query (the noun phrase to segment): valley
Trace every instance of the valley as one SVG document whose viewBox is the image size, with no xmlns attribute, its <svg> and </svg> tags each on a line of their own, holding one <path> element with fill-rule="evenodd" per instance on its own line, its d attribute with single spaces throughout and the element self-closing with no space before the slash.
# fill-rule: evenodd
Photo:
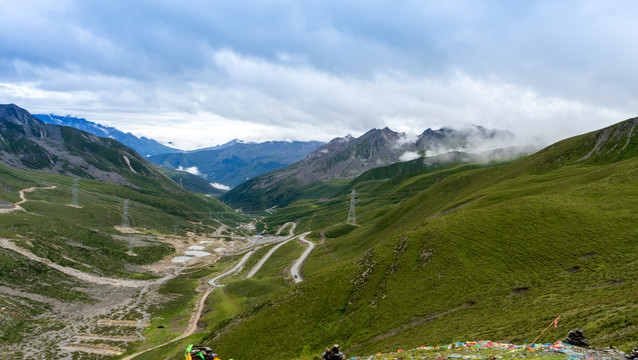
<svg viewBox="0 0 638 360">
<path fill-rule="evenodd" d="M 561 141 L 532 154 L 484 159 L 460 151 L 383 164 L 384 148 L 397 156 L 404 152 L 385 140 L 400 137 L 388 129 L 368 132 L 366 136 L 336 141 L 293 164 L 248 181 L 222 196 L 235 206 L 235 210 L 214 197 L 188 191 L 127 147 L 66 129 L 47 127 L 11 106 L 2 121 L 25 146 L 7 147 L 6 164 L 0 164 L 0 353 L 13 358 L 165 360 L 182 358 L 187 344 L 209 345 L 224 359 L 312 359 L 330 344 L 339 343 L 348 357 L 364 357 L 403 349 L 415 349 L 424 344 L 460 344 L 486 338 L 505 344 L 521 344 L 538 337 L 538 344 L 554 343 L 576 326 L 586 333 L 591 345 L 630 351 L 638 334 L 638 260 L 637 233 L 638 118 L 629 119 L 604 129 Z M 329 178 L 312 178 L 321 166 L 348 174 Z M 53 138 L 23 130 L 17 124 L 47 131 Z M 560 315 L 558 326 L 538 335 L 545 325 Z M 67 167 L 66 161 L 83 156 L 86 162 Z M 38 153 L 50 162 L 37 161 Z"/>
</svg>

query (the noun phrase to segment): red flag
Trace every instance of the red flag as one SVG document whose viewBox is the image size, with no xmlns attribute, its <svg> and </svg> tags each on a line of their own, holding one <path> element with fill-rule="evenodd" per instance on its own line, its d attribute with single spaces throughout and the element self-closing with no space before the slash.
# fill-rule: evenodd
<svg viewBox="0 0 638 360">
<path fill-rule="evenodd" d="M 554 320 L 554 328 L 558 328 L 557 327 L 558 320 L 562 317 L 560 316 L 558 317 Z"/>
</svg>

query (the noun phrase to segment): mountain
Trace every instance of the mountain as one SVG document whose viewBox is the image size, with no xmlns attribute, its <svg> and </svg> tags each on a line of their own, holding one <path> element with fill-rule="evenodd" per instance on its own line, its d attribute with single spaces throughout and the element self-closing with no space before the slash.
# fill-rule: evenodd
<svg viewBox="0 0 638 360">
<path fill-rule="evenodd" d="M 517 343 L 534 340 L 559 314 L 558 328 L 548 328 L 536 342 L 549 343 L 563 339 L 570 329 L 581 328 L 595 348 L 612 346 L 630 352 L 638 335 L 638 261 L 637 233 L 638 211 L 638 117 L 594 132 L 563 140 L 531 155 L 505 164 L 463 164 L 426 169 L 416 167 L 399 169 L 400 163 L 369 171 L 344 188 L 356 186 L 356 225 L 345 224 L 350 200 L 348 190 L 333 198 L 298 201 L 278 210 L 263 220 L 266 228 L 274 229 L 284 221 L 297 221 L 296 233 L 311 232 L 307 237 L 317 244 L 302 269 L 304 281 L 297 284 L 287 275 L 288 287 L 279 287 L 275 280 L 308 245 L 287 244 L 275 253 L 278 266 L 248 279 L 240 275 L 230 279 L 215 298 L 227 309 L 240 306 L 241 310 L 225 315 L 222 310 L 212 310 L 208 333 L 201 342 L 217 350 L 220 356 L 247 359 L 276 358 L 313 358 L 334 342 L 339 344 L 349 357 L 414 348 L 424 344 L 449 344 L 459 341 L 484 339 Z"/>
<path fill-rule="evenodd" d="M 169 180 L 132 149 L 113 139 L 103 138 L 69 127 L 46 124 L 34 117 L 27 111 L 15 105 L 0 105 L 0 162 L 10 167 L 36 170 L 104 181 L 127 186 L 138 186 L 152 178 L 160 181 Z M 165 183 L 166 188 L 174 188 L 175 184 Z"/>
<path fill-rule="evenodd" d="M 69 116 L 61 116 L 49 114 L 34 114 L 34 116 L 43 122 L 49 124 L 72 127 L 101 137 L 114 139 L 130 147 L 145 157 L 158 154 L 180 152 L 181 150 L 173 148 L 163 145 L 152 139 L 144 137 L 140 138 L 130 133 L 125 133 L 113 127 L 104 126 L 93 122 L 87 121 L 86 119 Z"/>
<path fill-rule="evenodd" d="M 204 194 L 217 195 L 223 194 L 226 191 L 215 187 L 211 183 L 199 176 L 189 173 L 185 171 L 181 171 L 159 165 L 158 164 L 158 169 L 186 190 Z"/>
<path fill-rule="evenodd" d="M 234 140 L 226 144 L 207 150 L 201 150 L 184 153 L 164 154 L 149 157 L 150 161 L 163 166 L 178 169 L 182 169 L 201 176 L 209 181 L 233 187 L 255 176 L 287 166 L 311 153 L 324 144 L 316 141 L 304 142 L 271 141 L 260 143 L 245 143 L 238 140 Z"/>
<path fill-rule="evenodd" d="M 491 130 L 478 126 L 469 129 L 459 130 L 444 128 L 437 130 L 428 129 L 414 139 L 409 139 L 405 134 L 395 132 L 387 128 L 381 129 L 372 129 L 358 138 L 350 136 L 335 138 L 303 159 L 285 168 L 252 178 L 223 195 L 222 200 L 234 207 L 242 207 L 248 210 L 265 209 L 276 205 L 282 206 L 298 199 L 302 188 L 306 188 L 317 182 L 323 182 L 342 179 L 351 179 L 373 168 L 422 157 L 430 157 L 449 152 L 481 152 L 502 147 L 514 142 L 515 135 L 507 131 Z M 503 156 L 521 155 L 530 149 L 511 149 L 512 151 L 503 153 Z"/>
<path fill-rule="evenodd" d="M 192 309 L 187 304 L 197 298 L 198 278 L 213 273 L 218 250 L 228 248 L 228 240 L 240 233 L 239 224 L 248 220 L 213 197 L 187 191 L 171 180 L 133 150 L 113 139 L 103 138 L 69 127 L 45 124 L 15 105 L 0 105 L 0 352 L 3 358 L 44 358 L 49 359 L 96 358 L 89 353 L 116 354 L 123 352 L 121 337 L 130 340 L 140 339 L 145 323 L 168 313 L 187 320 Z M 204 268 L 195 271 L 197 278 L 179 261 L 195 262 Z M 181 331 L 181 324 L 177 322 L 161 327 L 171 331 Z M 190 246 L 197 246 L 199 259 L 189 255 Z"/>
</svg>

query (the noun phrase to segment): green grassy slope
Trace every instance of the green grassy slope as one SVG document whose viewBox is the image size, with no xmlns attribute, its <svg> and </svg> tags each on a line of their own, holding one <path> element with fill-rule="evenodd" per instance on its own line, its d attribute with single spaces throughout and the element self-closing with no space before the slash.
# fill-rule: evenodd
<svg viewBox="0 0 638 360">
<path fill-rule="evenodd" d="M 403 193 L 406 200 L 373 209 L 361 216 L 360 227 L 338 238 L 327 237 L 312 254 L 305 268 L 306 280 L 218 328 L 203 340 L 218 350 L 221 356 L 248 359 L 309 357 L 319 354 L 325 346 L 337 342 L 352 355 L 458 340 L 489 339 L 519 342 L 533 339 L 556 316 L 563 314 L 559 329 L 548 332 L 538 341 L 551 341 L 562 338 L 571 327 L 579 326 L 596 346 L 614 345 L 629 350 L 638 336 L 638 231 L 635 225 L 638 221 L 638 152 L 637 119 L 632 119 L 603 130 L 562 141 L 524 159 L 505 165 L 459 171 L 411 193 Z M 328 202 L 302 205 L 310 212 L 302 221 L 308 223 Z M 388 191 L 396 191 L 418 181 L 427 181 L 425 176 L 406 179 Z M 318 229 L 339 222 L 315 217 L 312 227 Z M 346 207 L 339 216 L 345 218 Z"/>
</svg>

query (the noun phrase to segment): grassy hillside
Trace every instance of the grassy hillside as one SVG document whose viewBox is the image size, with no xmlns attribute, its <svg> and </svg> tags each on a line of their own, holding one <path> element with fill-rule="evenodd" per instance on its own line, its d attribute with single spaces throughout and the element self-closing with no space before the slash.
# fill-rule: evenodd
<svg viewBox="0 0 638 360">
<path fill-rule="evenodd" d="M 164 235 L 183 235 L 188 231 L 193 231 L 193 223 L 201 224 L 198 231 L 212 232 L 220 223 L 214 219 L 223 219 L 224 223 L 232 225 L 245 219 L 214 198 L 185 191 L 177 188 L 167 192 L 158 179 L 150 178 L 143 184 L 141 175 L 137 180 L 138 188 L 133 188 L 91 180 L 79 179 L 77 189 L 78 206 L 69 206 L 73 199 L 74 178 L 66 176 L 28 170 L 13 169 L 0 165 L 0 199 L 6 204 L 20 202 L 19 190 L 36 187 L 33 191 L 23 194 L 27 201 L 19 205 L 25 210 L 0 214 L 0 239 L 6 239 L 40 257 L 62 266 L 73 268 L 92 275 L 143 280 L 157 277 L 139 266 L 154 262 L 173 252 L 173 247 L 155 238 Z M 47 323 L 46 317 L 37 317 L 49 309 L 46 298 L 68 302 L 94 302 L 93 298 L 83 291 L 83 283 L 55 269 L 0 247 L 0 306 L 8 311 L 0 312 L 3 328 L 0 344 L 4 345 L 19 342 L 24 334 L 33 334 L 33 327 L 64 326 Z M 113 227 L 123 223 L 124 201 L 128 200 L 128 224 L 147 237 L 137 235 L 134 241 Z"/>
<path fill-rule="evenodd" d="M 202 341 L 217 349 L 222 356 L 247 359 L 311 357 L 320 353 L 325 346 L 337 342 L 352 355 L 365 354 L 457 340 L 486 339 L 520 342 L 533 339 L 555 316 L 563 315 L 559 328 L 546 333 L 539 341 L 561 340 L 572 327 L 580 327 L 596 346 L 618 346 L 628 351 L 638 336 L 638 245 L 638 212 L 638 157 L 637 119 L 632 119 L 603 130 L 562 141 L 524 159 L 505 165 L 480 168 L 448 169 L 445 178 L 434 173 L 408 177 L 391 186 L 381 182 L 368 183 L 373 187 L 387 186 L 388 201 L 385 205 L 371 206 L 361 216 L 357 229 L 336 229 L 337 237 L 327 236 L 311 255 L 305 268 L 305 281 L 219 326 Z M 343 199 L 294 203 L 299 212 L 307 211 L 302 220 L 307 228 L 328 229 L 348 214 Z M 363 210 L 367 190 L 363 182 L 356 185 L 361 194 Z M 381 201 L 377 193 L 370 203 Z"/>
</svg>

